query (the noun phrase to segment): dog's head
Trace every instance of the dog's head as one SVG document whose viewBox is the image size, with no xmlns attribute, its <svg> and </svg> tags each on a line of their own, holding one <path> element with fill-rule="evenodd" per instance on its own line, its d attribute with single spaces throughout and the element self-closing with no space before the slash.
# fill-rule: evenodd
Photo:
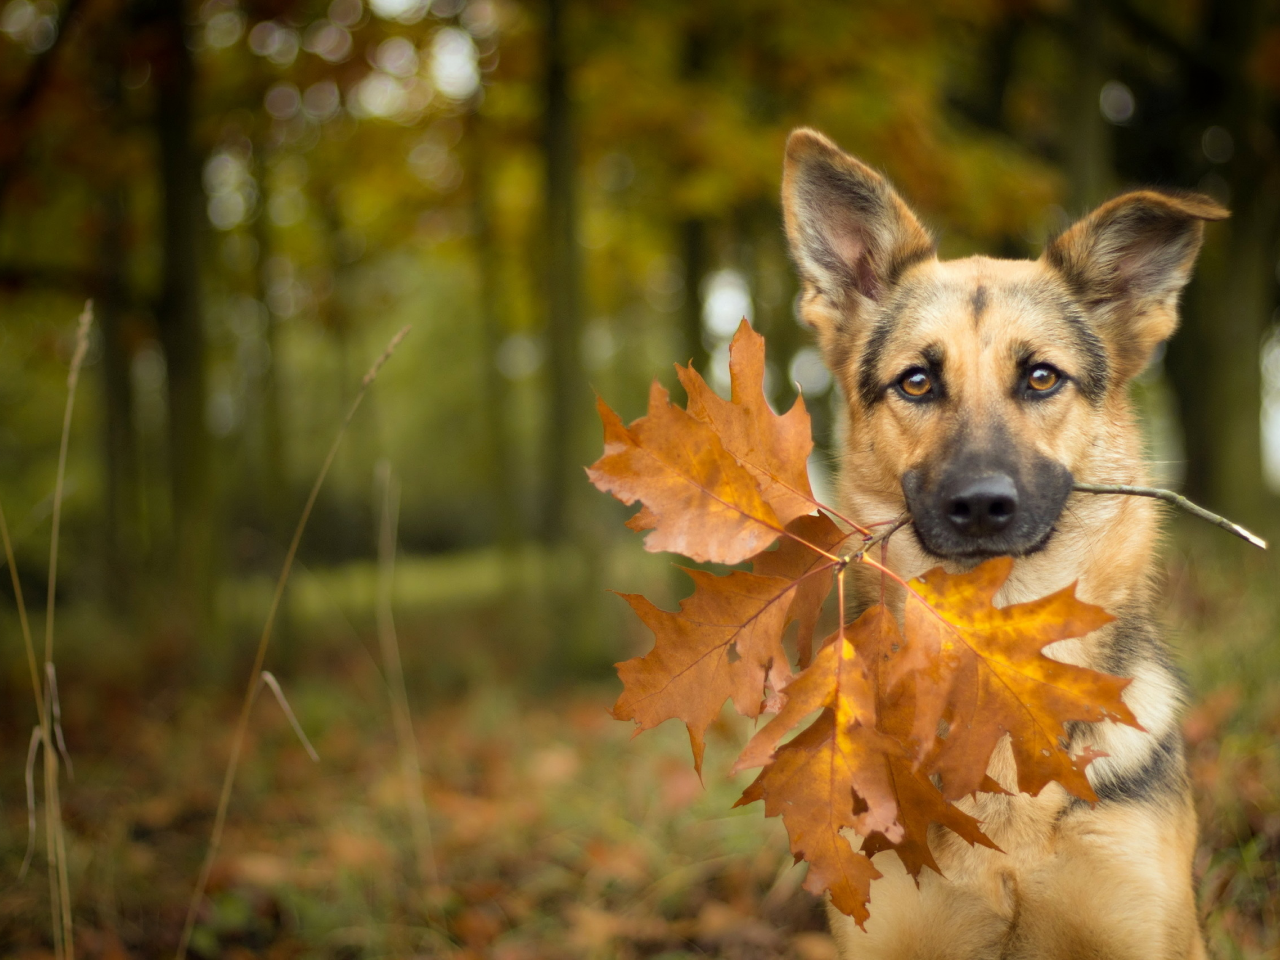
<svg viewBox="0 0 1280 960">
<path fill-rule="evenodd" d="M 1228 213 L 1207 196 L 1139 191 L 1109 201 L 1053 241 L 1037 261 L 1007 261 L 981 257 L 939 262 L 931 237 L 885 179 L 814 131 L 797 129 L 788 140 L 782 192 L 787 232 L 803 284 L 801 317 L 815 329 L 828 362 L 845 392 L 849 415 L 848 484 L 880 489 L 904 500 L 924 550 L 940 558 L 1034 553 L 1050 539 L 1080 466 L 1097 455 L 1124 404 L 1125 386 L 1177 326 L 1177 301 L 1202 242 L 1203 221 L 1223 219 Z"/>
</svg>

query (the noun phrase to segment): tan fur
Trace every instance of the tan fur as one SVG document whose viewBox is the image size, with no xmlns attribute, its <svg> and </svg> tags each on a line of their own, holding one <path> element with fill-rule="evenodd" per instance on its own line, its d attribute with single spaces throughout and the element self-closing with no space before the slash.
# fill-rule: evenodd
<svg viewBox="0 0 1280 960">
<path fill-rule="evenodd" d="M 813 327 L 848 402 L 840 481 L 841 509 L 863 524 L 893 518 L 904 511 L 903 474 L 939 456 L 959 433 L 1003 429 L 1021 445 L 1062 465 L 1081 483 L 1148 483 L 1138 429 L 1125 386 L 1176 324 L 1176 301 L 1200 246 L 1203 220 L 1226 216 L 1210 199 L 1144 192 L 1117 198 L 1056 240 L 1038 261 L 1003 261 L 980 256 L 945 263 L 936 259 L 927 233 L 883 179 L 812 131 L 796 131 L 788 145 L 783 197 L 789 238 L 804 282 L 802 316 Z M 925 871 L 917 886 L 890 851 L 874 858 L 885 878 L 874 882 L 866 931 L 833 910 L 830 917 L 842 958 L 881 960 L 1201 958 L 1204 952 L 1190 877 L 1197 827 L 1178 751 L 1168 790 L 1084 807 L 1054 783 L 1037 797 L 982 795 L 962 803 L 1004 852 L 973 847 L 937 827 L 930 844 L 947 880 Z M 1152 501 L 1129 497 L 1071 495 L 1044 550 L 1018 558 L 998 604 L 1036 599 L 1075 582 L 1084 601 L 1149 618 L 1157 513 Z M 1111 755 L 1089 767 L 1091 779 L 1140 775 L 1160 743 L 1176 737 L 1180 707 L 1179 682 L 1163 661 L 1144 653 L 1124 668 L 1134 678 L 1124 695 L 1146 732 L 1110 724 L 1086 725 L 1073 749 L 1090 745 Z M 1064 303 L 1078 310 L 1105 348 L 1108 382 L 1093 399 L 1073 384 L 1052 402 L 1022 403 L 1009 393 L 1010 371 L 1020 351 L 1072 372 L 1084 364 L 1072 325 L 1061 318 Z M 948 401 L 928 409 L 889 397 L 868 405 L 863 384 L 869 340 L 890 314 L 897 318 L 893 335 L 879 344 L 876 366 L 881 380 L 913 365 L 927 343 L 946 351 Z M 1118 624 L 1046 650 L 1062 660 L 1107 670 Z M 916 576 L 939 563 L 909 534 L 892 539 L 888 564 L 903 577 Z M 1017 791 L 1011 752 L 1004 741 L 989 770 L 1004 787 Z M 881 587 L 873 572 L 863 567 L 855 590 L 868 603 Z M 949 560 L 952 571 L 973 564 Z"/>
</svg>

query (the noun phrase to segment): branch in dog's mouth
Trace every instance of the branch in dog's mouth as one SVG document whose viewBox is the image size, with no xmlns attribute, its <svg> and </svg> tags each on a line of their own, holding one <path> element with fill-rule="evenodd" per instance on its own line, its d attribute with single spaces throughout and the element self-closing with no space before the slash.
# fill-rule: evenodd
<svg viewBox="0 0 1280 960">
<path fill-rule="evenodd" d="M 1167 489 L 1124 485 L 1105 485 L 1078 483 L 1072 485 L 1073 491 L 1095 494 L 1117 494 L 1146 497 L 1160 500 L 1180 508 L 1227 531 L 1251 544 L 1264 550 L 1268 548 L 1267 542 L 1243 527 L 1196 504 L 1185 497 Z"/>
</svg>

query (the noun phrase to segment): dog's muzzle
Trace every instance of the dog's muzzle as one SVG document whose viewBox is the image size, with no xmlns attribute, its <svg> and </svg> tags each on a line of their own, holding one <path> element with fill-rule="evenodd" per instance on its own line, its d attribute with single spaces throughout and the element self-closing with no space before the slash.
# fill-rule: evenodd
<svg viewBox="0 0 1280 960">
<path fill-rule="evenodd" d="M 902 478 L 902 488 L 918 539 L 927 552 L 941 558 L 980 557 L 1003 555 L 1021 556 L 1039 550 L 1047 543 L 1071 491 L 1072 477 L 1066 467 L 1038 455 L 1022 467 L 965 456 L 930 478 L 924 469 L 910 469 Z"/>
</svg>

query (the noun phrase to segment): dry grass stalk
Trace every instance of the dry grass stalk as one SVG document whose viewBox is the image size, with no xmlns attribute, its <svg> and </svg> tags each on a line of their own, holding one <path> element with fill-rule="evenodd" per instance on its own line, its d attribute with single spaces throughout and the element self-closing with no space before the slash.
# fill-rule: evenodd
<svg viewBox="0 0 1280 960">
<path fill-rule="evenodd" d="M 253 703 L 261 683 L 267 649 L 283 595 L 299 545 L 320 490 L 336 456 L 342 440 L 370 385 L 408 332 L 410 327 L 404 326 L 391 340 L 387 347 L 363 378 L 361 385 L 330 447 L 302 511 L 282 567 L 259 642 L 233 738 L 232 748 L 225 773 L 217 810 L 206 854 L 190 903 L 176 954 L 177 960 L 185 960 L 196 919 L 220 846 L 236 772 L 248 729 Z"/>
<path fill-rule="evenodd" d="M 377 473 L 383 492 L 378 552 L 378 584 L 376 610 L 379 643 L 388 686 L 407 809 L 418 869 L 419 882 L 428 886 L 435 885 L 438 879 L 427 809 L 423 794 L 423 781 L 392 610 L 393 587 L 400 498 L 400 486 L 388 461 L 379 462 Z"/>
<path fill-rule="evenodd" d="M 62 824 L 59 785 L 59 755 L 65 758 L 70 772 L 70 760 L 62 734 L 56 688 L 56 673 L 53 660 L 56 590 L 61 513 L 71 426 L 79 377 L 87 350 L 94 309 L 90 299 L 79 316 L 73 354 L 70 365 L 52 508 L 52 524 L 43 664 L 45 679 L 42 684 L 6 516 L 0 508 L 0 534 L 18 611 L 39 722 L 32 735 L 25 777 L 27 790 L 29 841 L 20 876 L 25 876 L 34 847 L 35 817 L 34 761 L 38 749 L 43 748 L 43 781 L 45 804 L 46 850 L 49 867 L 51 917 L 55 960 L 71 960 L 75 956 L 65 832 Z"/>
<path fill-rule="evenodd" d="M 303 730 L 282 689 L 277 679 L 271 671 L 263 670 L 260 679 L 260 684 L 269 687 L 295 733 L 311 760 L 318 763 L 320 759 L 318 754 Z"/>
</svg>

